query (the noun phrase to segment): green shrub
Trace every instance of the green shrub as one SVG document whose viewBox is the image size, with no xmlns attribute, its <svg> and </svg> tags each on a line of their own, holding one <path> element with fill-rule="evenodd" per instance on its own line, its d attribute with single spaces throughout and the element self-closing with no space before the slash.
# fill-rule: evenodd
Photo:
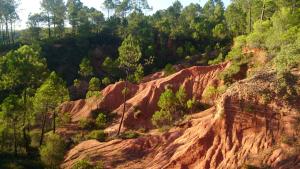
<svg viewBox="0 0 300 169">
<path fill-rule="evenodd" d="M 176 95 L 174 94 L 172 90 L 167 88 L 160 96 L 158 103 L 159 108 L 163 109 L 161 110 L 166 110 L 171 112 L 175 112 L 176 111 L 177 101 Z"/>
<path fill-rule="evenodd" d="M 254 48 L 265 48 L 266 44 L 265 46 L 266 37 L 267 38 L 269 34 L 269 32 L 268 32 L 272 24 L 270 21 L 271 20 L 262 21 L 258 20 L 260 21 L 255 22 L 253 28 L 254 26 L 254 29 L 252 33 L 248 35 L 247 39 L 247 43 L 249 47 Z"/>
<path fill-rule="evenodd" d="M 175 95 L 172 90 L 167 88 L 165 90 L 160 96 L 158 103 L 158 108 L 159 106 L 160 110 L 155 112 L 152 117 L 152 124 L 157 127 L 161 127 L 171 125 L 174 119 L 182 116 L 186 110 L 187 108 L 187 100 L 188 100 L 186 92 L 183 86 L 182 87 L 181 85 Z"/>
<path fill-rule="evenodd" d="M 83 160 L 78 160 L 72 167 L 72 169 L 94 169 L 93 165 L 91 164 L 90 163 L 88 160 L 82 159 Z"/>
<path fill-rule="evenodd" d="M 104 142 L 106 140 L 107 134 L 102 130 L 94 130 L 92 131 L 88 134 L 86 138 L 89 139 L 95 139 L 99 141 Z"/>
<path fill-rule="evenodd" d="M 226 86 L 222 86 L 216 87 L 212 86 L 208 86 L 204 91 L 202 96 L 204 97 L 202 98 L 208 99 L 206 100 L 212 99 L 214 100 L 226 91 Z"/>
<path fill-rule="evenodd" d="M 183 57 L 184 53 L 184 48 L 183 47 L 179 47 L 176 49 L 176 53 L 179 57 Z"/>
<path fill-rule="evenodd" d="M 277 74 L 277 81 L 276 86 L 275 93 L 282 97 L 283 97 L 283 99 L 287 101 L 291 101 L 297 98 L 297 79 L 294 75 L 289 72 L 284 72 L 286 73 L 281 73 Z"/>
<path fill-rule="evenodd" d="M 107 77 L 106 77 L 102 79 L 102 84 L 106 86 L 110 84 L 111 84 L 111 80 Z"/>
<path fill-rule="evenodd" d="M 139 136 L 139 134 L 133 131 L 125 131 L 127 132 L 123 132 L 119 137 L 122 139 L 132 139 L 140 137 Z"/>
<path fill-rule="evenodd" d="M 4 166 L 5 168 L 6 169 L 25 169 L 22 165 L 14 163 L 15 162 L 10 162 L 12 163 L 9 163 Z"/>
<path fill-rule="evenodd" d="M 60 163 L 64 158 L 64 154 L 66 146 L 64 141 L 59 135 L 50 133 L 52 134 L 47 136 L 46 143 L 46 144 L 41 147 L 40 150 L 40 154 L 42 162 L 46 165 L 53 168 L 58 167 Z"/>
<path fill-rule="evenodd" d="M 83 129 L 93 129 L 95 126 L 95 122 L 91 119 L 81 119 L 79 122 L 79 126 Z"/>
<path fill-rule="evenodd" d="M 30 136 L 31 141 L 30 145 L 31 147 L 38 148 L 40 143 L 41 131 L 37 130 L 32 130 L 32 132 L 31 130 L 29 134 Z"/>
<path fill-rule="evenodd" d="M 169 126 L 163 126 L 159 128 L 159 132 L 163 132 L 162 133 L 167 131 L 170 130 L 171 127 Z"/>
<path fill-rule="evenodd" d="M 170 75 L 176 72 L 176 70 L 173 66 L 172 64 L 167 64 L 164 69 L 165 70 L 163 70 L 166 76 Z"/>
<path fill-rule="evenodd" d="M 195 109 L 197 105 L 197 102 L 194 96 L 193 98 L 188 100 L 186 104 L 187 109 L 191 111 L 189 112 L 193 112 Z"/>
<path fill-rule="evenodd" d="M 290 71 L 291 69 L 300 65 L 300 50 L 299 52 L 300 46 L 300 37 L 299 39 L 299 45 L 297 46 L 296 44 L 292 44 L 284 46 L 283 46 L 281 50 L 275 58 L 274 61 L 277 73 L 285 73 Z M 300 36 L 300 34 L 298 35 Z"/>
<path fill-rule="evenodd" d="M 103 165 L 102 161 L 99 162 L 95 165 L 97 166 L 93 166 L 89 161 L 90 160 L 83 159 L 78 161 L 72 166 L 72 169 L 104 169 L 104 165 Z"/>
<path fill-rule="evenodd" d="M 159 128 L 163 126 L 167 126 L 171 124 L 173 120 L 173 117 L 171 113 L 169 112 L 171 111 L 161 110 L 160 111 L 156 111 L 153 115 L 151 120 L 153 125 Z"/>
<path fill-rule="evenodd" d="M 81 143 L 79 142 L 85 141 L 85 138 L 83 133 L 79 133 L 73 136 L 72 137 L 72 141 L 73 141 L 75 145 Z"/>
<path fill-rule="evenodd" d="M 184 109 L 186 108 L 187 96 L 185 89 L 183 85 L 181 85 L 175 95 L 179 106 L 180 106 L 180 108 Z"/>
<path fill-rule="evenodd" d="M 102 129 L 106 127 L 107 120 L 107 116 L 103 113 L 99 113 L 99 114 L 96 119 L 95 123 L 98 128 Z"/>
<path fill-rule="evenodd" d="M 234 81 L 233 77 L 235 76 L 233 75 L 237 75 L 240 71 L 240 64 L 233 63 L 231 66 L 221 73 L 219 74 L 219 78 L 224 81 L 225 84 L 228 85 L 232 84 Z"/>
<path fill-rule="evenodd" d="M 62 113 L 59 113 L 56 119 L 57 125 L 60 126 L 67 124 L 71 122 L 71 117 L 70 113 L 66 112 Z"/>
<path fill-rule="evenodd" d="M 220 63 L 223 62 L 224 58 L 222 53 L 220 53 L 217 58 L 213 59 L 214 60 L 209 60 L 208 64 L 211 65 L 215 65 Z"/>
</svg>

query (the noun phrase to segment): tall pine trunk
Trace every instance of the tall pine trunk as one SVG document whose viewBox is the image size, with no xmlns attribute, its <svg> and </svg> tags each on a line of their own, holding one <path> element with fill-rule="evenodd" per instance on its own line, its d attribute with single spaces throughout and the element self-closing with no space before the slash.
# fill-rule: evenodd
<svg viewBox="0 0 300 169">
<path fill-rule="evenodd" d="M 11 37 L 11 41 L 14 45 L 14 38 L 13 27 L 13 23 L 11 19 L 10 22 L 10 31 Z"/>
<path fill-rule="evenodd" d="M 16 122 L 17 121 L 13 120 L 13 130 L 14 144 L 14 154 L 16 158 L 17 156 L 17 143 L 16 128 Z"/>
<path fill-rule="evenodd" d="M 47 17 L 48 21 L 48 36 L 50 39 L 51 35 L 51 25 L 49 12 L 47 15 L 48 19 Z"/>
<path fill-rule="evenodd" d="M 40 147 L 42 145 L 44 137 L 45 128 L 47 115 L 46 116 L 47 112 L 46 110 L 46 113 L 43 114 L 42 124 L 42 128 L 40 140 Z"/>
<path fill-rule="evenodd" d="M 29 126 L 30 125 L 26 124 L 27 118 L 27 93 L 25 88 L 24 95 L 24 105 L 23 120 L 23 139 L 25 147 L 26 152 L 28 155 L 29 151 L 29 139 L 27 135 L 27 130 L 29 133 Z"/>
<path fill-rule="evenodd" d="M 128 71 L 126 71 L 126 75 L 127 73 L 126 77 L 124 89 L 123 100 L 124 104 L 123 102 L 123 110 L 121 119 L 117 135 L 118 137 L 121 131 L 121 129 L 123 122 L 126 110 L 126 105 L 127 99 L 126 94 L 127 96 L 127 83 Z"/>
<path fill-rule="evenodd" d="M 56 114 L 54 110 L 53 112 L 53 133 L 55 133 L 56 129 L 56 120 L 55 122 Z"/>
<path fill-rule="evenodd" d="M 263 7 L 262 8 L 260 20 L 263 20 L 264 16 L 265 8 L 265 1 L 263 1 Z"/>
</svg>

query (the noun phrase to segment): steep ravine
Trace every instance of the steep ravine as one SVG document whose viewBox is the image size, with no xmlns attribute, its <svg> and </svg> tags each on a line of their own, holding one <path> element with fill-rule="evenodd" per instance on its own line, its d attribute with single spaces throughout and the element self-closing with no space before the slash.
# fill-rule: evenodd
<svg viewBox="0 0 300 169">
<path fill-rule="evenodd" d="M 273 92 L 269 93 L 270 98 L 267 103 L 262 96 L 268 91 L 275 91 L 276 83 L 275 73 L 271 72 L 264 72 L 245 80 L 240 81 L 234 84 L 224 93 L 215 106 L 205 111 L 191 115 L 188 119 L 180 125 L 165 133 L 154 135 L 148 135 L 136 139 L 122 140 L 115 140 L 103 143 L 94 140 L 90 140 L 83 142 L 76 146 L 68 152 L 62 165 L 63 168 L 70 168 L 77 160 L 87 158 L 94 163 L 101 160 L 104 164 L 106 168 L 138 169 L 142 168 L 159 169 L 165 168 L 174 169 L 178 168 L 183 169 L 192 168 L 190 169 L 241 168 L 250 165 L 261 167 L 267 166 L 273 168 L 283 169 L 288 168 L 296 169 L 300 168 L 299 137 L 300 114 L 299 110 L 300 106 L 299 95 L 293 103 L 286 102 L 279 96 Z M 204 86 L 194 89 L 200 90 L 206 87 Z M 200 84 L 208 84 L 205 81 Z M 292 141 L 284 141 L 292 138 Z"/>
</svg>

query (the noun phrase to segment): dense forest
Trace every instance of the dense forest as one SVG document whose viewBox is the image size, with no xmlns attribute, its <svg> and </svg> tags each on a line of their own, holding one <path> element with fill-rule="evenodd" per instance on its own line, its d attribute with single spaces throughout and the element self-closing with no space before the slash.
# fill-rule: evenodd
<svg viewBox="0 0 300 169">
<path fill-rule="evenodd" d="M 294 95 L 300 92 L 299 87 L 295 86 L 295 80 L 290 70 L 300 65 L 300 1 L 294 0 L 233 0 L 226 8 L 221 0 L 208 0 L 203 7 L 196 1 L 185 7 L 179 1 L 175 1 L 172 5 L 166 9 L 157 11 L 152 15 L 148 14 L 152 9 L 146 0 L 105 0 L 103 4 L 105 14 L 94 8 L 87 7 L 79 0 L 41 0 L 40 6 L 43 12 L 30 14 L 27 21 L 27 28 L 23 30 L 17 30 L 15 26 L 19 22 L 18 6 L 19 2 L 15 0 L 0 0 L 0 168 L 58 168 L 60 163 L 63 159 L 65 151 L 74 145 L 73 141 L 61 139 L 56 133 L 56 129 L 69 121 L 68 115 L 58 113 L 59 106 L 66 101 L 97 97 L 101 97 L 100 91 L 107 86 L 118 81 L 128 81 L 132 83 L 139 83 L 144 76 L 161 70 L 170 75 L 176 71 L 176 65 L 192 66 L 197 65 L 213 65 L 223 62 L 230 62 L 231 66 L 218 77 L 224 82 L 224 88 L 212 88 L 207 95 L 218 94 L 237 81 L 236 76 L 245 66 L 252 69 L 253 74 L 264 69 L 274 69 L 277 73 L 277 77 L 281 85 L 278 89 L 285 99 L 292 100 Z M 163 117 L 169 119 L 171 106 L 167 102 L 178 95 L 178 101 L 185 92 L 181 90 L 175 93 L 167 89 L 162 95 L 158 104 L 161 110 L 154 114 L 152 119 L 155 126 L 159 127 Z M 263 58 L 256 58 L 246 52 L 252 49 L 260 49 L 266 52 L 267 56 Z M 98 127 L 104 124 L 107 120 L 105 115 L 101 114 L 97 119 Z M 81 168 L 86 165 L 84 160 L 73 168 Z M 187 101 L 191 108 L 195 99 Z M 126 85 L 123 92 L 126 100 Z M 105 133 L 93 133 L 100 135 Z"/>
</svg>

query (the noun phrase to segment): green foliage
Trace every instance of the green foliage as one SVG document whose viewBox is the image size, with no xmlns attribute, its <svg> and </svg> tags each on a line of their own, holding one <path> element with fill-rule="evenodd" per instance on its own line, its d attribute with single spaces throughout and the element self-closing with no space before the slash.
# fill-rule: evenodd
<svg viewBox="0 0 300 169">
<path fill-rule="evenodd" d="M 80 86 L 80 80 L 76 79 L 73 81 L 73 86 L 77 88 L 81 87 Z"/>
<path fill-rule="evenodd" d="M 187 99 L 188 101 L 187 94 L 183 85 L 181 85 L 175 95 L 176 95 L 176 97 L 178 104 L 180 107 L 180 108 L 185 109 L 186 107 Z"/>
<path fill-rule="evenodd" d="M 89 59 L 85 57 L 84 57 L 81 62 L 79 66 L 80 69 L 78 73 L 83 77 L 88 77 L 93 75 L 93 66 L 92 68 L 91 63 Z"/>
<path fill-rule="evenodd" d="M 90 132 L 86 137 L 88 139 L 95 139 L 99 141 L 104 142 L 106 140 L 107 134 L 102 130 L 94 130 Z"/>
<path fill-rule="evenodd" d="M 177 92 L 173 93 L 172 89 L 166 88 L 165 90 L 160 96 L 158 103 L 158 108 L 159 106 L 160 110 L 155 112 L 153 115 L 151 120 L 153 125 L 157 127 L 162 127 L 171 125 L 174 120 L 181 117 L 187 110 L 188 109 L 186 108 L 191 109 L 191 107 L 189 108 L 187 106 L 188 99 L 187 94 L 184 88 L 184 86 L 180 86 Z M 194 103 L 189 103 L 192 104 Z"/>
<path fill-rule="evenodd" d="M 36 51 L 33 47 L 25 45 L 14 51 L 9 52 L 4 56 L 0 58 L 0 90 L 4 90 L 9 89 L 14 90 L 21 87 L 25 88 L 33 86 L 38 86 L 45 78 L 47 70 L 46 65 L 46 61 L 39 56 L 39 51 Z"/>
<path fill-rule="evenodd" d="M 216 38 L 220 39 L 222 40 L 226 38 L 228 30 L 227 32 L 227 30 L 225 25 L 220 23 L 221 24 L 218 24 L 214 27 L 212 31 L 213 33 L 213 37 Z"/>
<path fill-rule="evenodd" d="M 100 91 L 88 91 L 86 94 L 86 98 L 90 98 L 93 97 L 97 98 L 101 98 L 102 96 Z"/>
<path fill-rule="evenodd" d="M 179 57 L 183 57 L 184 55 L 184 51 L 183 47 L 178 47 L 176 51 L 176 53 Z"/>
<path fill-rule="evenodd" d="M 162 110 L 158 111 L 156 111 L 153 115 L 151 120 L 153 125 L 159 128 L 160 127 L 171 125 L 172 121 L 173 121 L 173 117 L 170 111 Z"/>
<path fill-rule="evenodd" d="M 106 86 L 110 84 L 111 84 L 111 79 L 110 81 L 109 77 L 106 77 L 102 79 L 102 84 Z"/>
<path fill-rule="evenodd" d="M 59 105 L 63 102 L 69 99 L 69 96 L 68 91 L 65 85 L 65 83 L 60 77 L 59 78 L 55 72 L 52 72 L 48 78 L 37 91 L 34 98 L 34 107 L 36 112 L 41 112 L 46 111 L 53 110 Z"/>
<path fill-rule="evenodd" d="M 139 42 L 131 35 L 129 35 L 129 36 L 125 38 L 118 50 L 119 52 L 119 57 L 120 67 L 124 68 L 126 71 L 130 71 L 135 69 L 138 65 L 139 60 L 140 62 L 141 56 L 142 54 L 139 46 Z"/>
<path fill-rule="evenodd" d="M 210 99 L 214 100 L 226 91 L 226 86 L 221 86 L 217 87 L 213 86 L 208 86 L 204 91 L 202 97 L 207 100 L 211 100 Z"/>
<path fill-rule="evenodd" d="M 140 137 L 139 136 L 139 134 L 133 131 L 126 131 L 122 133 L 119 137 L 122 139 L 132 139 Z"/>
<path fill-rule="evenodd" d="M 158 103 L 159 108 L 161 108 L 163 110 L 173 112 L 176 110 L 177 101 L 176 96 L 173 92 L 172 90 L 167 88 L 160 96 Z"/>
<path fill-rule="evenodd" d="M 72 169 L 94 169 L 93 165 L 91 164 L 90 163 L 88 160 L 82 159 L 83 160 L 78 160 L 72 167 Z"/>
<path fill-rule="evenodd" d="M 226 70 L 219 74 L 219 78 L 224 81 L 225 84 L 228 85 L 233 84 L 231 83 L 235 82 L 234 76 L 238 74 L 240 71 L 241 65 L 238 63 L 232 63 L 229 68 L 226 69 Z"/>
<path fill-rule="evenodd" d="M 58 167 L 61 162 L 64 158 L 64 154 L 65 150 L 66 147 L 63 139 L 58 135 L 54 134 L 51 134 L 47 136 L 46 144 L 41 147 L 40 150 L 41 159 L 44 164 L 50 167 Z"/>
<path fill-rule="evenodd" d="M 101 129 L 104 128 L 105 128 L 107 122 L 107 118 L 105 114 L 103 113 L 99 113 L 99 114 L 96 119 L 95 123 L 97 127 Z"/>
<path fill-rule="evenodd" d="M 83 159 L 82 160 L 78 160 L 72 167 L 72 169 L 104 169 L 103 163 L 101 161 L 96 164 L 98 165 L 94 166 L 88 161 L 90 160 Z"/>
<path fill-rule="evenodd" d="M 265 20 L 267 21 L 258 21 L 254 23 L 253 29 L 254 29 L 252 33 L 247 36 L 247 43 L 249 47 L 254 48 L 265 48 L 265 41 L 268 36 L 270 36 L 268 32 L 272 25 L 271 21 L 269 20 Z"/>
<path fill-rule="evenodd" d="M 93 129 L 95 126 L 95 122 L 93 120 L 89 119 L 81 119 L 79 122 L 79 126 L 83 129 Z"/>
<path fill-rule="evenodd" d="M 100 90 L 101 82 L 99 78 L 95 77 L 93 77 L 89 82 L 89 90 L 94 91 Z"/>
<path fill-rule="evenodd" d="M 173 66 L 172 64 L 167 64 L 164 69 L 165 70 L 163 70 L 166 76 L 170 75 L 176 72 L 176 70 Z"/>
<path fill-rule="evenodd" d="M 134 73 L 134 81 L 133 79 L 134 82 L 139 83 L 142 79 L 144 75 L 144 72 L 143 67 L 140 63 L 138 66 L 139 67 L 137 67 L 135 72 Z"/>
<path fill-rule="evenodd" d="M 36 148 L 40 147 L 39 146 L 40 137 L 41 133 L 39 130 L 32 130 L 32 132 L 31 130 L 29 134 L 30 136 L 31 142 L 30 146 Z"/>
<path fill-rule="evenodd" d="M 118 60 L 115 60 L 115 61 L 110 58 L 111 57 L 106 57 L 102 64 L 102 66 L 103 70 L 104 70 L 109 73 L 112 74 L 114 74 L 115 73 L 117 68 L 118 68 L 119 62 L 118 64 Z"/>
<path fill-rule="evenodd" d="M 286 73 L 281 73 L 277 74 L 277 81 L 276 86 L 275 93 L 282 97 L 284 100 L 288 101 L 292 101 L 296 99 L 297 97 L 297 79 L 294 75 L 289 72 L 284 72 Z"/>
<path fill-rule="evenodd" d="M 226 22 L 231 33 L 231 34 L 235 36 L 240 35 L 245 33 L 246 27 L 246 14 L 243 10 L 239 5 L 235 3 L 231 3 L 227 8 L 225 12 L 225 14 Z"/>
<path fill-rule="evenodd" d="M 56 121 L 57 121 L 58 126 L 62 126 L 71 122 L 71 117 L 70 113 L 66 112 L 62 112 L 58 114 L 57 117 Z"/>
<path fill-rule="evenodd" d="M 298 38 L 295 42 L 282 47 L 281 51 L 278 54 L 274 61 L 276 68 L 276 69 L 279 74 L 288 72 L 290 69 L 296 67 L 300 65 L 300 38 L 299 38 L 300 36 L 298 36 Z M 297 34 L 300 35 L 300 31 Z"/>
<path fill-rule="evenodd" d="M 194 111 L 197 106 L 197 102 L 195 97 L 193 97 L 193 98 L 188 100 L 186 104 L 187 109 L 191 111 L 192 113 Z"/>
<path fill-rule="evenodd" d="M 222 53 L 220 53 L 217 58 L 213 59 L 214 60 L 209 60 L 208 64 L 211 65 L 215 65 L 220 63 L 223 62 L 224 58 Z"/>
</svg>

